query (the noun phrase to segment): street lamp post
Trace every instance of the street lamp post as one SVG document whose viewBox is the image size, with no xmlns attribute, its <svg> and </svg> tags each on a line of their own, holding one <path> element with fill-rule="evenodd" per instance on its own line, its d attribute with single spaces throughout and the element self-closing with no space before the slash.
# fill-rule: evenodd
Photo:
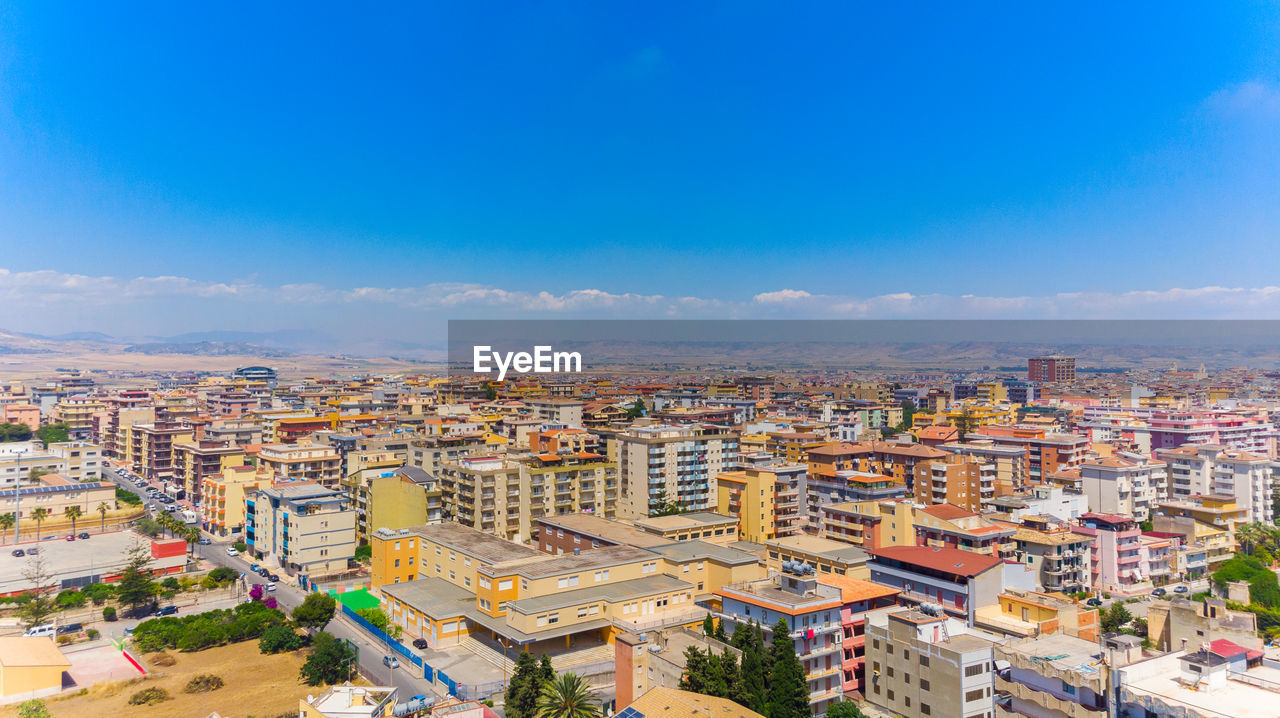
<svg viewBox="0 0 1280 718">
<path fill-rule="evenodd" d="M 510 646 L 509 642 L 504 637 L 498 636 L 497 640 L 503 649 L 503 689 L 505 693 L 507 686 L 507 680 L 508 666 L 507 651 Z"/>
</svg>

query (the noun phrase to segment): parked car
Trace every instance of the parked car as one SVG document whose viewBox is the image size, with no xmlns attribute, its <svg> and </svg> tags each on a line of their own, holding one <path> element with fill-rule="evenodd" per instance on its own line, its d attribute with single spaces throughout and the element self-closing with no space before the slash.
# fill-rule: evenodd
<svg viewBox="0 0 1280 718">
<path fill-rule="evenodd" d="M 273 582 L 266 582 L 265 586 L 266 591 L 271 592 L 276 591 L 276 584 Z"/>
<path fill-rule="evenodd" d="M 1158 587 L 1153 590 L 1152 593 L 1153 596 L 1163 596 L 1167 595 L 1168 591 L 1163 587 Z"/>
<path fill-rule="evenodd" d="M 428 648 L 428 642 L 423 638 L 417 638 L 412 641 L 413 647 L 420 650 L 424 650 Z"/>
<path fill-rule="evenodd" d="M 81 532 L 78 536 L 78 538 L 82 540 L 86 540 L 90 538 L 90 534 L 87 532 Z"/>
<path fill-rule="evenodd" d="M 254 563 L 250 566 L 249 570 L 256 573 L 260 571 L 262 567 L 258 563 Z"/>
<path fill-rule="evenodd" d="M 27 555 L 35 555 L 39 554 L 39 547 L 33 546 L 26 549 Z"/>
<path fill-rule="evenodd" d="M 260 567 L 253 571 L 263 578 L 267 578 L 270 574 L 269 570 L 264 567 Z"/>
<path fill-rule="evenodd" d="M 22 549 L 16 549 L 11 552 L 11 556 L 18 557 L 24 557 L 27 553 Z"/>
<path fill-rule="evenodd" d="M 23 635 L 26 637 L 32 637 L 55 636 L 55 628 L 54 624 L 44 624 L 29 628 Z"/>
<path fill-rule="evenodd" d="M 279 576 L 273 573 L 268 573 L 266 577 L 272 582 L 276 582 L 280 581 Z"/>
<path fill-rule="evenodd" d="M 66 537 L 65 541 L 75 541 L 76 539 L 75 535 L 70 534 Z"/>
<path fill-rule="evenodd" d="M 1189 592 L 1189 587 L 1184 584 L 1178 586 L 1174 589 L 1176 593 L 1185 593 Z"/>
<path fill-rule="evenodd" d="M 1102 605 L 1102 600 L 1096 597 L 1090 597 L 1086 602 L 1086 604 L 1091 606 L 1098 607 Z"/>
<path fill-rule="evenodd" d="M 158 617 L 176 615 L 178 612 L 178 607 L 171 605 L 160 608 L 155 614 Z"/>
<path fill-rule="evenodd" d="M 228 556 L 234 557 L 239 555 L 237 551 L 234 547 L 229 547 L 225 550 Z"/>
<path fill-rule="evenodd" d="M 211 545 L 212 543 L 211 538 L 203 537 L 198 540 L 198 545 Z"/>
<path fill-rule="evenodd" d="M 397 658 L 393 656 L 389 655 L 384 655 L 383 662 L 384 666 L 391 668 L 398 668 L 400 664 Z"/>
<path fill-rule="evenodd" d="M 77 622 L 73 622 L 58 627 L 56 631 L 58 635 L 79 634 L 83 629 L 82 623 Z"/>
</svg>

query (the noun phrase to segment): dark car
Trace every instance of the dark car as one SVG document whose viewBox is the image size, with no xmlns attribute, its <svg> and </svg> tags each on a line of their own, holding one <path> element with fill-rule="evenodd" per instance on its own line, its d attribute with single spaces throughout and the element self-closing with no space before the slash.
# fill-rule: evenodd
<svg viewBox="0 0 1280 718">
<path fill-rule="evenodd" d="M 90 538 L 90 534 L 87 532 L 83 532 L 78 535 L 78 539 L 85 540 Z"/>
<path fill-rule="evenodd" d="M 421 638 L 417 638 L 412 641 L 413 647 L 420 650 L 424 650 L 428 648 L 428 643 L 425 639 Z"/>
<path fill-rule="evenodd" d="M 160 608 L 155 614 L 158 617 L 176 615 L 178 612 L 178 607 L 171 605 Z"/>
<path fill-rule="evenodd" d="M 1087 605 L 1098 607 L 1102 605 L 1102 600 L 1096 597 L 1092 597 L 1086 601 Z"/>
<path fill-rule="evenodd" d="M 39 554 L 39 547 L 33 546 L 25 550 L 28 555 L 35 555 Z"/>
<path fill-rule="evenodd" d="M 24 557 L 27 553 L 22 549 L 16 549 L 11 552 L 11 556 L 18 557 Z"/>
<path fill-rule="evenodd" d="M 1152 595 L 1157 596 L 1163 596 L 1167 595 L 1167 590 L 1162 587 L 1158 587 L 1152 591 Z"/>
<path fill-rule="evenodd" d="M 267 578 L 270 574 L 269 570 L 264 567 L 261 567 L 256 570 L 256 573 L 263 578 Z"/>
<path fill-rule="evenodd" d="M 56 633 L 59 635 L 75 634 L 80 633 L 83 629 L 82 623 L 77 622 L 62 625 L 56 629 Z"/>
<path fill-rule="evenodd" d="M 272 582 L 277 582 L 280 580 L 279 576 L 273 573 L 268 573 L 266 577 Z"/>
</svg>

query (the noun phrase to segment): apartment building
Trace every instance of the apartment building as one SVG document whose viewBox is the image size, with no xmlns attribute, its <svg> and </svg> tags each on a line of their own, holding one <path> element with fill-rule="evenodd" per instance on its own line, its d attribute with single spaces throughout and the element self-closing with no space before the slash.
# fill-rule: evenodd
<svg viewBox="0 0 1280 718">
<path fill-rule="evenodd" d="M 158 421 L 148 424 L 135 424 L 120 428 L 125 441 L 123 459 L 137 473 L 147 479 L 167 481 L 173 478 L 175 472 L 174 463 L 174 444 L 192 441 L 192 431 L 190 426 L 182 423 L 166 421 Z"/>
<path fill-rule="evenodd" d="M 1060 355 L 1044 355 L 1028 359 L 1027 381 L 1049 383 L 1068 383 L 1074 381 L 1076 377 L 1076 358 Z"/>
<path fill-rule="evenodd" d="M 636 528 L 649 534 L 671 542 L 692 540 L 721 545 L 737 542 L 739 530 L 738 520 L 734 517 L 711 512 L 688 512 L 681 514 L 636 519 L 631 522 Z"/>
<path fill-rule="evenodd" d="M 541 551 L 552 554 L 579 553 L 609 546 L 628 545 L 644 548 L 651 548 L 672 543 L 668 539 L 637 528 L 631 524 L 590 514 L 575 513 L 555 516 L 541 516 L 536 521 L 536 539 L 532 544 Z"/>
<path fill-rule="evenodd" d="M 105 405 L 100 398 L 84 395 L 76 395 L 64 398 L 54 405 L 49 415 L 49 423 L 62 423 L 67 426 L 69 438 L 87 441 L 92 436 L 94 415 L 103 410 Z"/>
<path fill-rule="evenodd" d="M 1070 521 L 1089 511 L 1088 497 L 1079 491 L 1052 485 L 1036 485 L 1021 493 L 998 496 L 985 504 L 984 509 L 1000 515 L 1002 519 L 1017 523 L 1025 517 L 1045 516 L 1052 517 L 1061 521 Z"/>
<path fill-rule="evenodd" d="M 1167 498 L 1167 466 L 1162 462 L 1151 461 L 1136 454 L 1121 453 L 1114 456 L 1088 460 L 1079 467 L 1082 491 L 1088 496 L 1091 511 L 1098 513 L 1131 515 L 1140 522 L 1148 520 L 1153 516 L 1157 501 Z"/>
<path fill-rule="evenodd" d="M 678 502 L 688 510 L 715 511 L 717 498 L 715 477 L 734 467 L 738 451 L 738 438 L 736 434 L 720 426 L 673 426 L 659 425 L 634 425 L 609 440 L 609 456 L 616 460 L 621 493 L 617 508 L 620 516 L 635 518 L 648 516 L 664 500 Z"/>
<path fill-rule="evenodd" d="M 421 525 L 438 523 L 444 520 L 445 504 L 439 479 L 414 466 L 402 466 L 396 469 L 367 479 L 362 490 L 357 494 L 357 540 L 361 545 L 369 543 L 371 534 L 379 528 L 398 529 Z"/>
<path fill-rule="evenodd" d="M 1018 715 L 1053 715 L 1074 718 L 1102 718 L 1108 709 L 1107 693 L 1109 668 L 1104 657 L 1104 649 L 1097 641 L 1057 632 L 1050 634 L 999 643 L 994 649 L 999 668 L 994 681 L 996 690 L 1008 700 L 1006 708 Z"/>
<path fill-rule="evenodd" d="M 980 512 L 986 504 L 996 497 L 995 466 L 970 457 L 953 454 L 941 459 L 917 463 L 914 470 L 914 494 L 917 500 L 927 505 L 938 504 L 949 504 L 974 512 Z"/>
<path fill-rule="evenodd" d="M 989 439 L 979 439 L 962 442 L 941 443 L 936 447 L 947 455 L 967 457 L 984 464 L 994 467 L 994 480 L 997 496 L 1024 492 L 1031 485 L 1029 452 L 1019 447 L 999 445 Z"/>
<path fill-rule="evenodd" d="M 935 606 L 925 605 L 918 608 L 891 612 L 873 612 L 868 615 L 866 659 L 870 669 L 870 686 L 865 698 L 877 706 L 902 718 L 987 718 L 995 715 L 993 648 L 998 639 L 949 616 Z"/>
<path fill-rule="evenodd" d="M 280 483 L 247 493 L 245 501 L 246 520 L 244 541 L 256 559 L 275 563 L 288 572 L 310 577 L 345 570 L 356 549 L 356 514 L 347 495 L 312 482 Z"/>
<path fill-rule="evenodd" d="M 1191 551 L 1198 548 L 1204 552 L 1204 566 L 1196 568 L 1191 566 L 1185 566 L 1188 577 L 1193 578 L 1218 568 L 1220 564 L 1234 557 L 1237 548 L 1234 530 L 1219 527 L 1196 519 L 1190 516 L 1157 514 L 1153 520 L 1154 533 L 1165 536 L 1177 536 L 1185 551 Z M 1188 553 L 1187 560 L 1193 556 Z"/>
<path fill-rule="evenodd" d="M 249 465 L 227 466 L 218 473 L 203 475 L 199 494 L 201 498 L 197 508 L 203 529 L 211 534 L 224 537 L 243 533 L 246 522 L 246 496 L 262 486 L 270 486 L 271 476 L 260 475 L 255 467 Z"/>
<path fill-rule="evenodd" d="M 1056 592 L 1043 592 L 1009 588 L 999 595 L 997 604 L 981 607 L 975 616 L 975 625 L 997 634 L 1019 638 L 1046 636 L 1059 633 L 1096 643 L 1100 634 L 1099 610 L 1081 603 Z"/>
<path fill-rule="evenodd" d="M 583 424 L 583 412 L 584 402 L 580 400 L 556 397 L 526 399 L 525 403 L 534 418 L 540 422 L 559 425 L 572 428 L 580 428 Z"/>
<path fill-rule="evenodd" d="M 765 543 L 766 563 L 771 570 L 780 571 L 789 563 L 809 565 L 819 577 L 827 574 L 844 575 L 860 579 L 869 579 L 868 565 L 869 554 L 862 549 L 842 542 L 805 534 L 798 534 L 771 540 Z"/>
<path fill-rule="evenodd" d="M 553 555 L 451 522 L 396 531 L 378 530 L 372 535 L 373 563 L 372 587 L 383 596 L 390 617 L 412 637 L 423 637 L 433 646 L 451 645 L 476 632 L 537 652 L 611 643 L 619 632 L 636 632 L 700 623 L 707 611 L 695 604 L 698 579 L 708 586 L 719 581 L 742 581 L 760 576 L 761 568 L 754 558 L 744 554 L 744 560 L 721 575 L 713 575 L 705 557 L 697 558 L 698 541 L 672 545 L 681 550 L 669 556 L 633 546 L 614 546 L 573 554 Z M 711 551 L 733 551 L 727 548 L 701 544 Z"/>
<path fill-rule="evenodd" d="M 789 638 L 794 642 L 797 656 L 803 668 L 809 692 L 809 703 L 815 715 L 824 713 L 829 705 L 843 697 L 843 622 L 841 612 L 844 604 L 840 587 L 820 583 L 812 572 L 795 566 L 789 562 L 782 572 L 770 578 L 721 587 L 714 592 L 720 598 L 721 608 L 717 613 L 729 633 L 739 626 L 758 623 L 764 631 L 767 644 L 774 640 L 774 628 L 780 619 L 785 620 Z"/>
<path fill-rule="evenodd" d="M 853 502 L 880 501 L 898 499 L 906 496 L 909 487 L 902 481 L 889 475 L 855 470 L 844 470 L 832 472 L 808 473 L 802 477 L 799 489 L 799 498 L 804 529 L 816 532 L 821 527 L 823 506 Z"/>
<path fill-rule="evenodd" d="M 248 452 L 251 459 L 263 472 L 281 479 L 313 483 L 332 489 L 341 488 L 341 458 L 332 447 L 325 445 L 314 445 L 303 441 L 295 444 L 264 444 Z"/>
<path fill-rule="evenodd" d="M 1251 649 L 1263 649 L 1263 641 L 1258 637 L 1257 615 L 1247 611 L 1228 609 L 1224 600 L 1216 598 L 1207 598 L 1202 601 L 1193 601 L 1180 597 L 1174 597 L 1168 600 L 1153 601 L 1148 608 L 1148 634 L 1157 648 L 1163 651 L 1187 650 L 1203 644 L 1226 640 Z"/>
<path fill-rule="evenodd" d="M 916 539 L 914 524 L 915 506 L 910 500 L 851 502 L 821 506 L 821 524 L 819 533 L 821 537 L 848 543 L 866 550 L 895 545 L 915 545 Z"/>
<path fill-rule="evenodd" d="M 716 478 L 718 495 L 717 502 L 718 512 L 738 518 L 740 539 L 759 543 L 774 538 L 800 532 L 806 522 L 802 520 L 800 509 L 800 488 L 807 468 L 802 464 L 780 464 L 761 468 L 751 468 L 719 474 Z"/>
<path fill-rule="evenodd" d="M 96 481 L 103 478 L 105 465 L 103 459 L 101 446 L 85 441 L 51 442 L 42 453 L 55 457 L 60 461 L 56 472 L 74 481 Z M 32 442 L 32 448 L 39 454 L 38 444 Z"/>
<path fill-rule="evenodd" d="M 128 439 L 124 431 L 133 424 L 153 423 L 158 417 L 149 392 L 138 390 L 120 391 L 115 395 L 103 398 L 104 411 L 94 414 L 94 422 L 91 440 L 103 447 L 104 456 L 123 458 L 127 450 Z"/>
<path fill-rule="evenodd" d="M 996 557 L 945 547 L 907 546 L 889 546 L 870 551 L 871 559 L 869 576 L 871 581 L 899 590 L 901 600 L 917 604 L 931 603 L 940 605 L 948 613 L 971 623 L 978 608 L 996 603 L 998 595 L 1005 584 L 1002 560 Z"/>
<path fill-rule="evenodd" d="M 975 439 L 989 439 L 994 445 L 1024 449 L 1027 453 L 1028 463 L 1028 478 L 1031 483 L 1042 483 L 1045 477 L 1054 472 L 1079 466 L 1084 462 L 1088 445 L 1087 437 L 1080 434 L 1052 432 L 1040 426 L 1012 425 L 990 425 L 982 427 L 968 438 Z"/>
<path fill-rule="evenodd" d="M 638 634 L 622 633 L 615 638 L 616 684 L 616 701 L 620 709 L 630 705 L 639 697 L 651 695 L 651 691 L 676 688 L 686 673 L 686 653 L 690 647 L 719 656 L 727 652 L 740 660 L 742 652 L 727 644 L 688 628 L 678 627 L 674 629 L 650 631 Z M 699 696 L 677 691 L 676 705 L 683 705 L 685 696 Z"/>
<path fill-rule="evenodd" d="M 1216 444 L 1231 449 L 1264 456 L 1273 456 L 1275 427 L 1271 421 L 1261 416 L 1229 411 L 1206 410 L 1179 412 L 1156 412 L 1145 421 L 1151 451 L 1156 452 L 1189 444 Z"/>
<path fill-rule="evenodd" d="M 1232 496 L 1237 506 L 1245 512 L 1249 522 L 1274 523 L 1272 496 L 1274 483 L 1271 462 L 1266 456 L 1228 448 L 1220 444 L 1190 444 L 1176 448 L 1156 451 L 1157 458 L 1168 465 L 1169 491 L 1168 498 L 1175 501 L 1185 501 L 1196 495 Z"/>
<path fill-rule="evenodd" d="M 1014 559 L 1037 574 L 1038 585 L 1047 591 L 1070 593 L 1089 590 L 1092 585 L 1092 561 L 1090 553 L 1094 537 L 1074 532 L 1071 525 L 1041 516 L 1024 516 L 1020 523 L 1016 524 L 1013 538 L 1014 548 Z"/>
<path fill-rule="evenodd" d="M 1152 589 L 1151 577 L 1143 573 L 1143 559 L 1140 540 L 1141 532 L 1136 520 L 1129 515 L 1115 514 L 1089 513 L 1079 519 L 1080 525 L 1073 528 L 1075 532 L 1093 539 L 1090 551 L 1091 583 L 1094 589 L 1129 594 Z"/>
<path fill-rule="evenodd" d="M 1006 524 L 991 521 L 972 511 L 950 504 L 937 504 L 930 506 L 917 508 L 914 512 L 915 544 L 921 546 L 954 548 L 1005 559 L 1013 558 L 1015 551 L 1014 535 L 1017 529 Z"/>
<path fill-rule="evenodd" d="M 843 690 L 846 700 L 857 700 L 864 696 L 868 686 L 866 671 L 866 627 L 868 614 L 873 611 L 886 610 L 896 606 L 898 591 L 872 582 L 836 574 L 824 574 L 817 577 L 819 584 L 840 589 L 841 665 Z"/>
<path fill-rule="evenodd" d="M 1264 660 L 1261 652 L 1224 642 L 1202 645 L 1143 660 L 1137 660 L 1112 670 L 1112 688 L 1118 697 L 1113 709 L 1119 718 L 1145 718 L 1149 716 L 1229 716 L 1233 718 L 1270 718 L 1276 715 L 1276 702 L 1280 692 L 1280 671 Z"/>
<path fill-rule="evenodd" d="M 198 504 L 201 500 L 205 478 L 218 475 L 228 468 L 245 465 L 247 458 L 245 450 L 236 445 L 205 439 L 195 439 L 188 441 L 178 441 L 173 444 L 173 480 L 183 487 L 189 499 Z"/>
<path fill-rule="evenodd" d="M 614 518 L 619 498 L 615 464 L 600 455 L 584 452 L 575 454 L 539 454 L 518 459 L 497 455 L 464 457 L 453 463 L 444 463 L 439 466 L 438 474 L 444 518 L 506 538 L 523 541 L 531 537 L 538 519 L 547 516 L 587 513 L 607 518 Z"/>
</svg>

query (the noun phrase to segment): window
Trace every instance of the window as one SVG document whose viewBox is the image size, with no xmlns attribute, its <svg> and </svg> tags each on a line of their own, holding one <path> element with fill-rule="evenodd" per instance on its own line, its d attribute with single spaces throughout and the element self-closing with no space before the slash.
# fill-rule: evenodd
<svg viewBox="0 0 1280 718">
<path fill-rule="evenodd" d="M 394 567 L 399 569 L 400 565 L 400 559 L 398 558 L 394 560 Z"/>
<path fill-rule="evenodd" d="M 931 715 L 931 707 L 927 704 L 922 703 L 919 707 L 920 713 L 923 715 Z"/>
<path fill-rule="evenodd" d="M 464 557 L 464 564 L 467 568 L 471 566 L 471 558 L 469 557 Z"/>
<path fill-rule="evenodd" d="M 483 589 L 491 589 L 491 582 L 489 578 L 482 576 L 478 577 L 479 586 Z"/>
<path fill-rule="evenodd" d="M 919 656 L 919 665 L 922 667 L 929 667 L 929 657 L 923 654 Z"/>
<path fill-rule="evenodd" d="M 450 580 L 456 580 L 456 574 L 454 570 L 449 571 L 449 576 Z"/>
<path fill-rule="evenodd" d="M 513 579 L 504 579 L 499 581 L 499 591 L 507 591 L 512 590 L 513 586 Z"/>
<path fill-rule="evenodd" d="M 597 582 L 608 580 L 610 575 L 609 570 L 605 569 L 607 570 L 596 571 L 593 579 Z"/>
<path fill-rule="evenodd" d="M 923 691 L 927 691 L 930 690 L 930 684 L 929 680 L 925 679 L 921 679 L 919 682 L 920 689 Z"/>
<path fill-rule="evenodd" d="M 435 551 L 437 555 L 441 555 L 442 551 L 440 546 L 437 545 L 435 548 Z"/>
<path fill-rule="evenodd" d="M 984 692 L 981 688 L 965 692 L 965 701 L 967 702 L 981 700 L 984 696 Z"/>
<path fill-rule="evenodd" d="M 574 576 L 560 577 L 557 582 L 557 587 L 561 589 L 577 586 L 579 583 L 579 577 L 575 574 Z"/>
<path fill-rule="evenodd" d="M 981 675 L 986 672 L 986 665 L 982 663 L 966 666 L 964 672 L 965 677 L 972 677 Z"/>
<path fill-rule="evenodd" d="M 394 550 L 399 551 L 400 549 L 400 542 L 395 540 L 394 545 Z"/>
</svg>

